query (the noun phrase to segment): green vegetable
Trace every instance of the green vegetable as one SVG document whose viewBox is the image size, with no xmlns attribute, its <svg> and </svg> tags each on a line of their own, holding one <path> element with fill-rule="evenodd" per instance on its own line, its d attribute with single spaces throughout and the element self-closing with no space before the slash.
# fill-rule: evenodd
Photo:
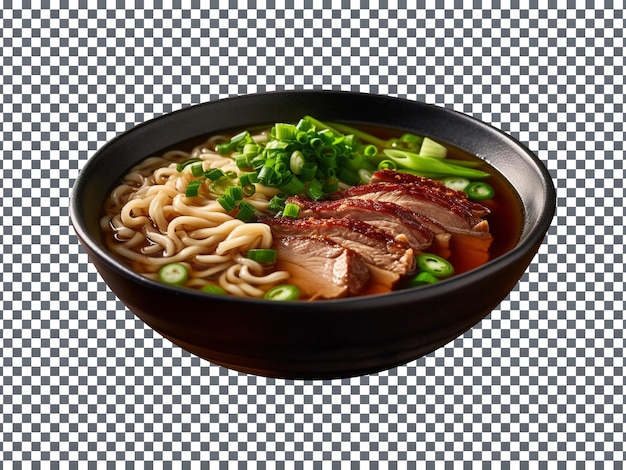
<svg viewBox="0 0 626 470">
<path fill-rule="evenodd" d="M 420 145 L 419 155 L 429 157 L 441 159 L 446 157 L 447 153 L 447 148 L 435 141 L 427 137 L 425 137 L 422 142 L 421 147 Z"/>
<path fill-rule="evenodd" d="M 170 285 L 174 285 L 178 286 L 183 284 L 187 281 L 188 277 L 188 271 L 185 265 L 177 262 L 173 263 L 167 264 L 160 268 L 158 273 L 158 277 L 160 281 Z"/>
<path fill-rule="evenodd" d="M 276 195 L 270 199 L 269 204 L 269 210 L 275 213 L 282 212 L 285 207 L 285 205 L 286 195 L 282 194 L 277 194 L 279 195 Z"/>
<path fill-rule="evenodd" d="M 221 169 L 217 168 L 212 168 L 204 173 L 205 177 L 214 181 L 218 180 L 223 177 L 225 176 L 225 174 Z"/>
<path fill-rule="evenodd" d="M 386 149 L 383 151 L 386 156 L 397 164 L 399 170 L 405 169 L 432 174 L 436 174 L 452 176 L 461 176 L 470 179 L 479 179 L 488 177 L 490 174 L 486 172 L 472 168 L 451 164 L 441 159 L 429 157 L 414 153 L 401 150 L 391 149 Z"/>
<path fill-rule="evenodd" d="M 255 206 L 250 203 L 246 201 L 241 201 L 238 206 L 238 210 L 236 218 L 245 222 L 249 221 L 255 216 L 256 210 Z"/>
<path fill-rule="evenodd" d="M 442 179 L 442 184 L 448 188 L 458 191 L 462 191 L 471 183 L 467 178 L 455 176 L 451 176 Z"/>
<path fill-rule="evenodd" d="M 192 174 L 194 177 L 198 177 L 203 175 L 204 171 L 203 170 L 203 166 L 202 162 L 196 162 L 192 164 L 191 165 L 190 169 L 191 167 Z"/>
<path fill-rule="evenodd" d="M 198 158 L 193 158 L 182 162 L 177 165 L 176 168 L 177 172 L 182 172 L 188 165 L 199 162 L 202 162 L 202 160 Z"/>
<path fill-rule="evenodd" d="M 283 217 L 294 218 L 294 219 L 298 217 L 300 211 L 300 207 L 297 204 L 289 203 L 284 206 L 283 213 Z"/>
<path fill-rule="evenodd" d="M 425 253 L 417 256 L 416 260 L 418 268 L 421 272 L 426 272 L 440 279 L 448 277 L 454 274 L 454 269 L 451 263 L 439 256 L 432 254 Z"/>
<path fill-rule="evenodd" d="M 206 284 L 208 285 L 203 286 L 201 290 L 201 291 L 209 294 L 220 295 L 227 295 L 227 291 L 221 287 L 217 285 L 213 284 Z"/>
<path fill-rule="evenodd" d="M 248 131 L 244 131 L 232 137 L 230 141 L 225 143 L 219 144 L 216 147 L 216 152 L 223 155 L 231 152 L 239 148 L 243 148 L 247 143 L 253 143 L 253 140 L 250 135 Z"/>
<path fill-rule="evenodd" d="M 294 285 L 290 284 L 282 284 L 274 287 L 268 290 L 265 294 L 263 298 L 267 300 L 280 301 L 284 301 L 297 300 L 300 296 L 300 291 L 298 287 Z"/>
<path fill-rule="evenodd" d="M 277 256 L 276 250 L 272 249 L 263 249 L 259 248 L 257 249 L 252 249 L 248 251 L 247 256 L 250 259 L 259 263 L 267 263 L 271 264 L 276 262 Z"/>
<path fill-rule="evenodd" d="M 197 179 L 190 181 L 187 186 L 185 192 L 185 196 L 188 197 L 194 197 L 198 196 L 199 192 L 199 190 L 204 180 L 200 179 Z"/>
<path fill-rule="evenodd" d="M 467 194 L 470 199 L 475 201 L 482 200 L 490 199 L 494 197 L 495 191 L 492 186 L 485 182 L 475 182 L 468 184 L 464 190 Z"/>
<path fill-rule="evenodd" d="M 233 211 L 237 205 L 235 200 L 231 194 L 225 193 L 223 194 L 217 198 L 217 201 L 227 213 L 229 213 Z"/>
<path fill-rule="evenodd" d="M 440 281 L 438 278 L 427 272 L 420 272 L 412 279 L 408 282 L 408 287 L 417 287 L 425 285 L 434 284 Z"/>
</svg>

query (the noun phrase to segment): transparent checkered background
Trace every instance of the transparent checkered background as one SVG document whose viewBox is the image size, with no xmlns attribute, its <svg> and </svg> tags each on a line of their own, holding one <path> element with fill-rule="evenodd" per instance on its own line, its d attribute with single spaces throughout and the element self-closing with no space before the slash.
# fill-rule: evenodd
<svg viewBox="0 0 626 470">
<path fill-rule="evenodd" d="M 304 1 L 162 1 L 110 2 L 14 0 L 2 4 L 2 285 L 0 459 L 9 468 L 31 467 L 87 468 L 134 462 L 137 467 L 192 468 L 179 463 L 210 462 L 219 468 L 446 468 L 446 463 L 542 468 L 565 464 L 620 466 L 624 459 L 624 154 L 624 1 L 568 2 L 462 1 Z M 249 376 L 211 365 L 173 346 L 133 317 L 105 286 L 78 245 L 68 219 L 68 197 L 80 168 L 99 146 L 132 125 L 181 107 L 240 94 L 296 88 L 351 90 L 398 96 L 453 108 L 494 124 L 528 145 L 547 165 L 558 189 L 558 211 L 545 243 L 517 287 L 488 318 L 462 337 L 426 357 L 380 374 L 335 381 L 289 381 Z"/>
</svg>

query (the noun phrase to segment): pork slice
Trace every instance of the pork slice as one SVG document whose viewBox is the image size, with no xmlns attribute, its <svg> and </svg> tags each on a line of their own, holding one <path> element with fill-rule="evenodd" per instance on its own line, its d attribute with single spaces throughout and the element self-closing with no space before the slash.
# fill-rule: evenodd
<svg viewBox="0 0 626 470">
<path fill-rule="evenodd" d="M 337 243 L 358 253 L 369 263 L 384 269 L 403 275 L 413 270 L 415 266 L 415 258 L 413 250 L 405 239 L 397 239 L 385 231 L 363 221 L 344 218 L 332 218 L 326 219 L 311 217 L 299 219 L 294 219 L 282 217 L 266 217 L 259 220 L 269 225 L 274 237 L 297 236 L 312 237 L 316 235 L 326 237 Z"/>
<path fill-rule="evenodd" d="M 290 281 L 299 287 L 304 296 L 312 300 L 320 298 L 330 299 L 360 294 L 370 278 L 370 274 L 368 266 L 364 259 L 356 252 L 337 243 L 326 237 L 298 237 L 287 236 L 276 239 L 275 246 L 277 253 L 277 268 L 291 273 Z"/>
<path fill-rule="evenodd" d="M 464 191 L 459 191 L 448 188 L 439 181 L 408 173 L 392 170 L 380 170 L 373 173 L 370 183 L 386 183 L 411 184 L 420 186 L 429 187 L 438 192 L 444 193 L 446 198 L 452 200 L 456 203 L 465 207 L 476 217 L 486 217 L 491 211 L 485 206 L 470 200 Z"/>
<path fill-rule="evenodd" d="M 428 218 L 442 226 L 449 232 L 476 234 L 481 234 L 489 230 L 488 223 L 481 218 L 474 215 L 469 208 L 453 198 L 448 197 L 446 192 L 426 185 L 422 186 L 413 184 L 391 183 L 374 183 L 354 187 L 328 195 L 330 199 L 334 200 L 346 198 L 372 199 L 384 202 L 392 202 L 409 209 Z"/>
<path fill-rule="evenodd" d="M 303 217 L 310 217 L 327 218 L 338 217 L 362 220 L 397 237 L 401 235 L 405 236 L 409 244 L 413 250 L 422 251 L 430 247 L 434 236 L 433 232 L 421 222 L 415 213 L 396 204 L 368 199 L 348 198 L 335 201 L 313 201 L 296 196 L 288 199 L 287 203 L 297 204 L 301 209 L 299 214 Z"/>
</svg>

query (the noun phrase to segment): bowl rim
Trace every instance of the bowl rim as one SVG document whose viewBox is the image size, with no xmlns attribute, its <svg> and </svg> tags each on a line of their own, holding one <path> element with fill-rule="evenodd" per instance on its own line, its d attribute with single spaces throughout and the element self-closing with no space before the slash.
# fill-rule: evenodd
<svg viewBox="0 0 626 470">
<path fill-rule="evenodd" d="M 219 298 L 224 301 L 225 297 L 163 284 L 135 272 L 98 243 L 90 233 L 81 214 L 79 196 L 86 184 L 86 179 L 83 175 L 88 174 L 91 167 L 97 164 L 99 158 L 108 148 L 159 121 L 173 118 L 190 110 L 214 105 L 218 103 L 227 104 L 232 101 L 239 101 L 272 95 L 317 94 L 329 95 L 338 94 L 371 97 L 417 105 L 424 105 L 438 109 L 439 112 L 470 121 L 497 135 L 520 150 L 520 155 L 529 160 L 542 177 L 545 196 L 542 203 L 543 209 L 532 229 L 510 250 L 478 267 L 433 285 L 423 286 L 418 289 L 406 289 L 380 294 L 333 299 L 320 299 L 313 302 L 301 301 L 286 301 L 280 302 L 281 307 L 290 308 L 297 307 L 300 311 L 341 305 L 341 310 L 358 310 L 364 307 L 378 307 L 388 304 L 409 302 L 436 298 L 442 290 L 451 290 L 464 287 L 473 282 L 476 276 L 490 276 L 501 270 L 503 265 L 511 265 L 541 244 L 552 222 L 556 208 L 556 192 L 552 178 L 547 168 L 538 156 L 515 138 L 494 126 L 467 114 L 446 107 L 398 97 L 359 92 L 332 90 L 284 90 L 227 97 L 184 107 L 155 117 L 130 127 L 109 140 L 93 153 L 80 170 L 74 183 L 70 197 L 70 221 L 76 234 L 88 253 L 94 255 L 109 268 L 129 281 L 142 284 L 145 288 L 162 290 L 173 295 L 188 295 L 201 299 Z M 261 299 L 230 296 L 226 299 L 234 304 L 245 308 L 260 302 L 271 304 L 277 302 Z"/>
</svg>

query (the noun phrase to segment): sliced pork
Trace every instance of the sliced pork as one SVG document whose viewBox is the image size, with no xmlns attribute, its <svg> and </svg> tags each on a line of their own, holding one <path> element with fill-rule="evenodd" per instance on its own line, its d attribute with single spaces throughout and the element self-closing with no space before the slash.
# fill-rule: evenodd
<svg viewBox="0 0 626 470">
<path fill-rule="evenodd" d="M 268 217 L 259 220 L 269 225 L 275 238 L 291 236 L 311 237 L 318 236 L 326 237 L 337 243 L 358 253 L 369 263 L 380 268 L 402 275 L 412 271 L 415 267 L 415 259 L 414 252 L 406 240 L 396 238 L 392 235 L 363 221 L 345 218 L 332 218 L 324 219 L 311 217 L 299 219 L 293 219 L 282 217 Z"/>
<path fill-rule="evenodd" d="M 488 208 L 481 204 L 469 200 L 468 196 L 465 192 L 455 190 L 448 188 L 440 182 L 420 176 L 393 170 L 380 170 L 373 173 L 370 183 L 387 183 L 410 184 L 421 186 L 429 187 L 438 192 L 444 194 L 446 198 L 459 204 L 465 207 L 476 217 L 482 218 L 486 216 L 491 212 Z"/>
<path fill-rule="evenodd" d="M 291 282 L 299 287 L 304 295 L 312 300 L 320 298 L 330 299 L 360 294 L 370 279 L 370 271 L 366 262 L 358 253 L 337 243 L 326 237 L 315 236 L 309 237 L 299 237 L 286 236 L 276 239 L 275 246 L 277 253 L 277 268 L 283 270 L 287 270 L 291 275 Z"/>
<path fill-rule="evenodd" d="M 304 217 L 330 218 L 335 217 L 347 218 L 364 221 L 396 236 L 404 235 L 413 250 L 422 251 L 431 246 L 434 236 L 433 231 L 422 223 L 422 220 L 415 213 L 396 204 L 368 199 L 348 198 L 335 201 L 314 201 L 298 197 L 291 197 L 286 202 L 296 204 L 301 208 L 300 215 Z"/>
<path fill-rule="evenodd" d="M 409 209 L 430 219 L 444 227 L 448 232 L 465 233 L 478 235 L 490 232 L 487 222 L 473 213 L 470 206 L 455 198 L 449 196 L 447 191 L 427 185 L 423 185 L 396 183 L 372 183 L 367 185 L 356 186 L 329 195 L 329 199 L 336 200 L 350 198 L 371 199 L 384 202 L 392 202 Z"/>
</svg>

